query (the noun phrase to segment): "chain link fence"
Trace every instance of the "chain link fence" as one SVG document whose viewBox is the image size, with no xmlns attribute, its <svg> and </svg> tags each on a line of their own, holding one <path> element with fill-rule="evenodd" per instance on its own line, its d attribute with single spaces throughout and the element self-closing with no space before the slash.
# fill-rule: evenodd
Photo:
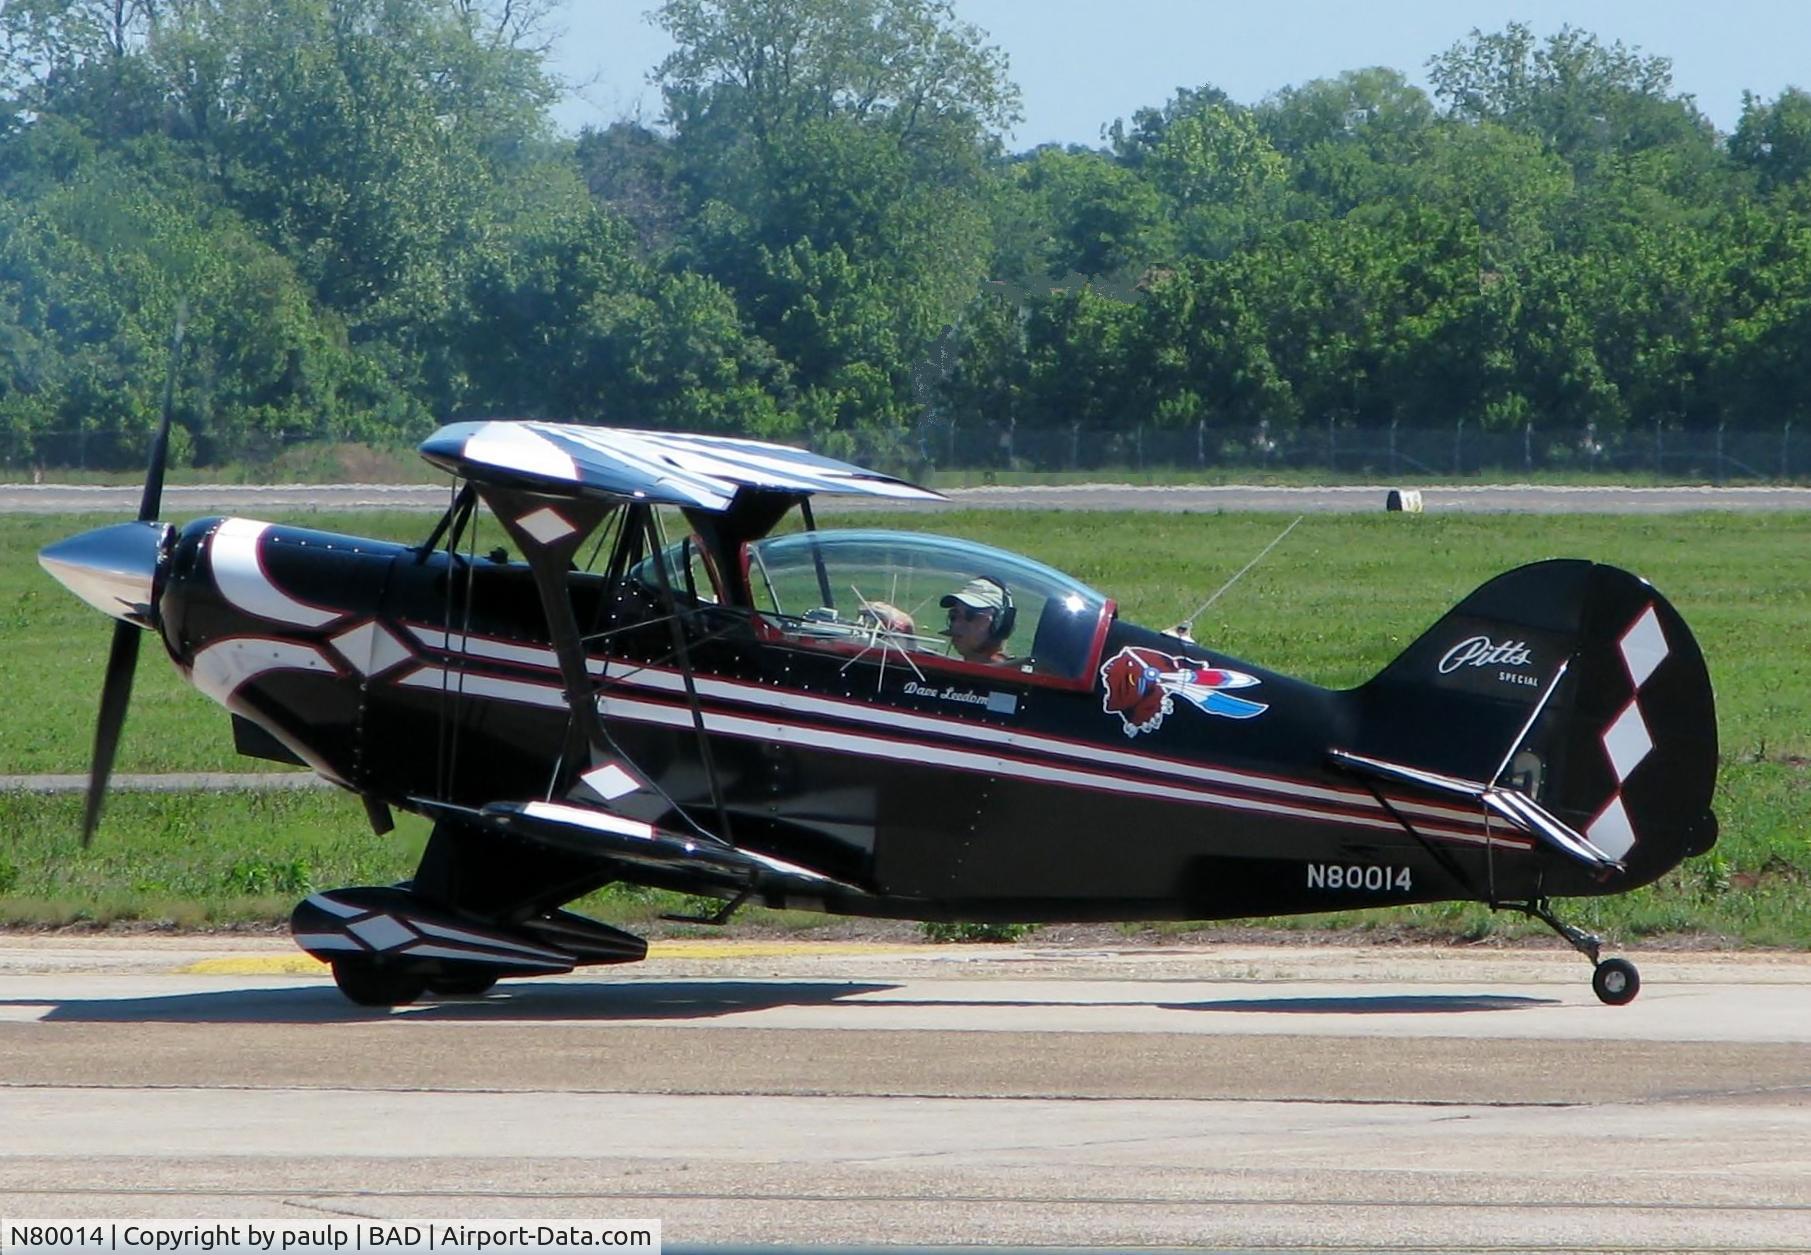
<svg viewBox="0 0 1811 1255">
<path fill-rule="evenodd" d="M 127 432 L 77 429 L 0 432 L 0 473 L 13 480 L 29 479 L 45 471 L 141 471 L 147 463 L 152 431 Z M 270 432 L 235 433 L 228 441 L 204 433 L 199 439 L 184 429 L 171 434 L 178 447 L 192 442 L 200 445 L 195 450 L 208 464 L 229 462 L 250 467 L 270 465 L 287 450 L 321 442 L 317 434 Z"/>
<path fill-rule="evenodd" d="M 1205 470 L 1319 470 L 1360 476 L 1461 478 L 1541 473 L 1642 475 L 1699 482 L 1770 481 L 1811 478 L 1811 424 L 1684 431 L 1654 427 L 1601 434 L 1594 430 L 1545 432 L 1533 424 L 1514 430 L 1483 430 L 1473 422 L 1456 422 L 1450 427 L 1357 428 L 1328 424 L 1275 433 L 1265 425 L 1241 429 L 1221 427 L 1092 429 L 1081 427 L 1028 430 L 999 425 L 926 424 L 920 431 L 918 454 L 927 467 L 1048 472 L 1147 472 Z"/>
</svg>

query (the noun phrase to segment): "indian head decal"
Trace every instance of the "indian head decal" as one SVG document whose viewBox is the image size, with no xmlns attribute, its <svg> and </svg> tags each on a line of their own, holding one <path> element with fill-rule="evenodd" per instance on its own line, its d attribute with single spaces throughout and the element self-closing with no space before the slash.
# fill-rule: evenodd
<svg viewBox="0 0 1811 1255">
<path fill-rule="evenodd" d="M 1249 719 L 1264 712 L 1268 705 L 1232 695 L 1228 690 L 1247 688 L 1261 683 L 1256 677 L 1150 649 L 1127 646 L 1102 665 L 1100 674 L 1104 685 L 1103 711 L 1120 716 L 1127 737 L 1155 731 L 1174 708 L 1174 699 L 1179 697 L 1208 713 L 1234 719 Z"/>
</svg>

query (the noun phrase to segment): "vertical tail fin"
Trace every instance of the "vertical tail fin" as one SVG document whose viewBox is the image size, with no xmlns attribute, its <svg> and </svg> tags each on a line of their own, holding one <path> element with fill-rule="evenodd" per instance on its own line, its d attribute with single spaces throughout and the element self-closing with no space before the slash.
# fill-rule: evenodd
<svg viewBox="0 0 1811 1255">
<path fill-rule="evenodd" d="M 1531 798 L 1628 868 L 1617 889 L 1645 882 L 1715 842 L 1716 824 L 1710 808 L 1717 756 L 1714 698 L 1702 653 L 1683 619 L 1653 587 L 1622 569 L 1583 561 L 1557 560 L 1522 567 L 1495 578 L 1466 598 L 1354 695 L 1360 707 L 1359 753 L 1455 777 L 1511 787 Z"/>
</svg>

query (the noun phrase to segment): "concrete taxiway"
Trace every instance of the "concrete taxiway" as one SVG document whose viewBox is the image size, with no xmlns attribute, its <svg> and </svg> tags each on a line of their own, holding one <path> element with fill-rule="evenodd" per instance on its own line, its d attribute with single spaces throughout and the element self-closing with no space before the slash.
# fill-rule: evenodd
<svg viewBox="0 0 1811 1255">
<path fill-rule="evenodd" d="M 669 1243 L 977 1243 L 1367 1250 L 1811 1250 L 1811 962 L 1800 956 L 1639 955 L 1646 988 L 1630 1007 L 1605 1008 L 1590 995 L 1587 965 L 1569 953 L 1234 948 L 1138 950 L 666 943 L 646 965 L 505 985 L 492 995 L 374 1013 L 345 1004 L 320 970 L 276 940 L 0 940 L 0 1215 L 215 1217 L 659 1217 Z"/>
</svg>

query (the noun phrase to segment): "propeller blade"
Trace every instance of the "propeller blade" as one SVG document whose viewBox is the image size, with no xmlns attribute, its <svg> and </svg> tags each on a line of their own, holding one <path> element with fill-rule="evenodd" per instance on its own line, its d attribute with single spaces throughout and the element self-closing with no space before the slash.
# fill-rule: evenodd
<svg viewBox="0 0 1811 1255">
<path fill-rule="evenodd" d="M 89 845 L 99 820 L 128 706 L 139 651 L 140 624 L 123 618 L 115 626 L 105 677 L 95 735 L 89 786 L 85 803 L 81 840 L 83 848 Z M 162 412 L 152 446 L 144 491 L 137 517 L 139 524 L 156 520 L 160 510 L 182 343 L 186 329 L 187 301 L 183 298 L 178 304 L 170 345 Z M 155 610 L 147 600 L 144 612 L 146 623 Z M 118 613 L 112 607 L 102 606 L 110 613 Z"/>
<path fill-rule="evenodd" d="M 153 442 L 145 486 L 137 519 L 141 522 L 158 519 L 164 482 L 174 402 L 174 395 L 182 345 L 186 327 L 187 303 L 185 298 L 179 302 L 170 344 L 165 391 L 161 419 Z"/>
<path fill-rule="evenodd" d="M 90 778 L 84 813 L 81 840 L 84 848 L 89 845 L 98 823 L 131 693 L 142 629 L 131 622 L 121 621 L 115 625 L 96 728 Z"/>
</svg>

